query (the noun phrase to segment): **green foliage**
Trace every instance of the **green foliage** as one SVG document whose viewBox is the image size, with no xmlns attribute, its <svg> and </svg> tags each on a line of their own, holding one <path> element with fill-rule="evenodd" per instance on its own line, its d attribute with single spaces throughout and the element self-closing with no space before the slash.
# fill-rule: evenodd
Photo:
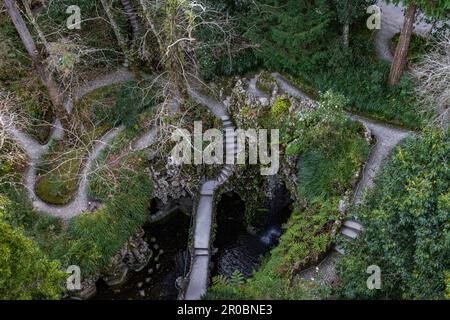
<svg viewBox="0 0 450 320">
<path fill-rule="evenodd" d="M 326 199 L 331 196 L 336 196 L 351 188 L 350 182 L 357 168 L 361 166 L 368 154 L 368 145 L 363 136 L 364 129 L 357 123 L 348 119 L 339 111 L 340 105 L 336 105 L 336 98 L 325 100 L 319 109 L 303 115 L 297 125 L 297 134 L 287 148 L 288 155 L 299 155 L 298 172 L 300 198 L 308 200 L 318 199 Z"/>
<path fill-rule="evenodd" d="M 144 161 L 141 157 L 140 161 L 141 165 L 137 166 L 133 175 L 127 170 L 123 170 L 119 178 L 120 184 L 114 195 L 110 200 L 106 200 L 101 209 L 93 213 L 82 214 L 72 219 L 69 226 L 68 235 L 71 240 L 68 246 L 70 249 L 62 259 L 65 263 L 76 264 L 80 266 L 85 274 L 92 274 L 105 267 L 109 264 L 110 258 L 116 254 L 125 243 L 130 236 L 137 232 L 138 228 L 142 226 L 148 217 L 148 203 L 152 190 L 152 184 L 149 177 L 144 171 Z"/>
<path fill-rule="evenodd" d="M 303 110 L 298 114 L 283 113 L 279 120 L 282 125 L 281 137 L 283 143 L 287 145 L 286 156 L 299 156 L 299 191 L 301 200 L 306 200 L 306 209 L 298 207 L 292 214 L 278 245 L 263 262 L 260 268 L 244 284 L 236 285 L 217 277 L 206 297 L 210 299 L 311 299 L 321 297 L 328 294 L 328 288 L 322 288 L 313 283 L 305 281 L 296 276 L 299 271 L 318 261 L 328 250 L 335 232 L 334 221 L 341 218 L 338 209 L 339 202 L 345 192 L 351 188 L 350 181 L 353 175 L 364 161 L 368 153 L 368 145 L 364 138 L 362 126 L 345 117 L 342 110 L 347 100 L 340 95 L 329 92 L 323 95 L 321 106 L 315 109 Z"/>
<path fill-rule="evenodd" d="M 196 61 L 199 67 L 202 78 L 208 81 L 215 79 L 221 76 L 229 76 L 237 74 L 242 74 L 255 69 L 260 65 L 260 61 L 256 56 L 254 51 L 250 48 L 244 48 L 247 44 L 241 37 L 246 28 L 243 22 L 247 11 L 243 10 L 239 11 L 235 11 L 236 7 L 234 3 L 223 4 L 216 1 L 212 1 L 207 4 L 210 8 L 216 8 L 219 12 L 230 9 L 234 11 L 235 19 L 234 24 L 232 28 L 237 30 L 226 30 L 216 27 L 215 29 L 212 24 L 206 24 L 196 29 L 195 38 L 203 44 L 197 47 L 195 53 L 196 57 Z M 235 35 L 230 46 L 224 44 L 229 41 L 227 31 L 231 31 Z M 215 16 L 211 16 L 210 19 L 214 20 Z"/>
<path fill-rule="evenodd" d="M 284 98 L 279 96 L 277 97 L 276 98 L 274 104 L 272 107 L 271 111 L 273 116 L 277 118 L 286 113 L 289 109 L 291 105 L 289 98 Z"/>
<path fill-rule="evenodd" d="M 21 230 L 15 229 L 1 219 L 1 212 L 0 215 L 0 298 L 7 300 L 52 299 L 58 299 L 62 293 L 64 280 L 67 275 L 63 272 L 59 270 L 59 263 L 54 261 L 49 261 L 46 256 L 42 253 L 34 242 L 25 236 Z"/>
<path fill-rule="evenodd" d="M 449 160 L 450 148 L 448 132 L 426 131 L 423 135 L 408 139 L 403 145 L 397 148 L 378 179 L 374 191 L 370 194 L 367 204 L 361 207 L 355 208 L 353 213 L 366 229 L 356 241 L 344 244 L 346 254 L 339 267 L 339 273 L 343 284 L 339 294 L 346 298 L 432 299 L 443 299 L 445 288 L 445 271 L 449 269 L 450 253 L 450 204 L 449 183 L 450 179 Z M 368 290 L 366 286 L 366 267 L 375 264 L 381 268 L 382 276 L 381 290 Z"/>
<path fill-rule="evenodd" d="M 240 271 L 236 270 L 231 274 L 231 276 L 229 282 L 231 285 L 236 286 L 242 285 L 244 282 L 244 277 L 242 273 Z"/>
<path fill-rule="evenodd" d="M 362 17 L 366 14 L 366 9 L 371 5 L 375 4 L 376 0 L 335 0 L 335 4 L 338 18 L 341 24 L 351 24 L 355 20 Z"/>
<path fill-rule="evenodd" d="M 31 65 L 30 60 L 14 26 L 7 13 L 3 11 L 0 15 L 0 83 L 8 84 L 9 82 L 17 80 L 24 76 Z"/>
<path fill-rule="evenodd" d="M 81 267 L 83 277 L 97 273 L 108 265 L 111 257 L 117 253 L 131 235 L 135 234 L 138 228 L 142 226 L 148 217 L 148 202 L 151 197 L 152 189 L 152 184 L 148 175 L 145 171 L 145 162 L 144 157 L 131 154 L 120 163 L 121 167 L 120 175 L 115 178 L 119 185 L 105 196 L 102 208 L 96 212 L 82 214 L 72 219 L 68 228 L 63 228 L 62 220 L 34 213 L 28 201 L 25 191 L 18 188 L 1 187 L 0 210 L 5 212 L 4 220 L 16 227 L 22 227 L 26 235 L 34 239 L 45 254 L 52 259 L 60 261 L 63 266 L 76 265 Z"/>
<path fill-rule="evenodd" d="M 133 127 L 138 123 L 140 114 L 152 107 L 158 102 L 155 96 L 155 92 L 147 92 L 133 81 L 124 83 L 119 86 L 111 87 L 106 90 L 98 91 L 95 96 L 90 98 L 93 105 L 94 117 L 97 123 L 98 122 L 106 123 L 112 127 L 122 124 L 128 127 Z"/>
<path fill-rule="evenodd" d="M 255 51 L 258 57 L 270 68 L 274 68 L 294 74 L 311 70 L 311 66 L 326 63 L 327 56 L 323 54 L 334 34 L 328 32 L 335 15 L 324 0 L 303 1 L 293 0 L 261 0 L 258 4 L 252 6 L 247 20 L 248 30 L 244 35 L 253 43 L 260 44 L 260 48 Z"/>
<path fill-rule="evenodd" d="M 338 216 L 336 198 L 326 203 L 316 203 L 304 212 L 295 211 L 287 223 L 285 233 L 281 236 L 279 245 L 271 251 L 270 255 L 264 259 L 260 268 L 245 283 L 237 285 L 220 277 L 215 278 L 206 298 L 211 299 L 289 299 L 293 300 L 304 299 L 311 299 L 322 296 L 322 289 L 313 283 L 298 279 L 293 282 L 292 277 L 303 267 L 316 260 L 327 251 L 330 241 L 330 225 L 326 223 L 333 220 Z"/>
<path fill-rule="evenodd" d="M 390 67 L 386 62 L 377 60 L 373 55 L 373 51 L 371 35 L 364 31 L 354 35 L 354 46 L 348 51 L 344 51 L 340 43 L 336 42 L 330 46 L 328 54 L 329 59 L 324 66 L 317 66 L 316 72 L 304 75 L 319 91 L 324 92 L 331 89 L 344 95 L 349 101 L 348 109 L 358 112 L 371 115 L 382 120 L 414 128 L 422 126 L 422 120 L 416 111 L 417 105 L 414 95 L 412 82 L 405 75 L 397 86 L 391 87 L 387 85 Z"/>
<path fill-rule="evenodd" d="M 247 292 L 244 291 L 244 286 L 240 285 L 235 286 L 230 284 L 229 280 L 226 277 L 218 275 L 212 279 L 212 284 L 210 290 L 201 298 L 208 300 L 243 300 L 250 299 Z"/>
<path fill-rule="evenodd" d="M 446 283 L 445 297 L 446 299 L 450 299 L 450 272 L 448 271 L 446 271 L 445 274 L 445 285 Z"/>
<path fill-rule="evenodd" d="M 423 56 L 427 53 L 432 49 L 432 45 L 428 41 L 427 39 L 414 33 L 411 36 L 408 50 L 408 54 L 407 59 L 409 64 L 413 64 L 419 62 Z M 397 46 L 400 36 L 400 32 L 392 38 L 392 49 L 393 53 Z"/>
<path fill-rule="evenodd" d="M 343 48 L 340 36 L 340 28 L 336 28 L 336 15 L 340 15 L 338 9 L 331 3 L 324 1 L 290 1 L 260 0 L 258 6 L 254 6 L 245 21 L 251 27 L 244 35 L 254 44 L 259 44 L 260 48 L 255 52 L 267 68 L 274 69 L 291 76 L 296 84 L 301 84 L 307 94 L 315 96 L 317 92 L 332 90 L 345 96 L 348 100 L 348 109 L 373 116 L 382 120 L 417 129 L 423 125 L 422 118 L 416 113 L 417 105 L 414 95 L 412 83 L 406 75 L 397 86 L 392 87 L 387 85 L 390 67 L 386 62 L 379 61 L 374 53 L 373 40 L 373 33 L 365 27 L 365 16 L 355 20 L 355 31 L 352 35 L 352 47 Z M 338 0 L 338 6 L 345 5 Z"/>
<path fill-rule="evenodd" d="M 62 205 L 69 203 L 72 199 L 77 189 L 81 159 L 78 154 L 77 149 L 64 154 L 56 163 L 49 159 L 44 160 L 40 167 L 43 168 L 49 167 L 46 173 L 38 178 L 36 185 L 36 194 L 44 201 L 51 204 Z"/>
</svg>

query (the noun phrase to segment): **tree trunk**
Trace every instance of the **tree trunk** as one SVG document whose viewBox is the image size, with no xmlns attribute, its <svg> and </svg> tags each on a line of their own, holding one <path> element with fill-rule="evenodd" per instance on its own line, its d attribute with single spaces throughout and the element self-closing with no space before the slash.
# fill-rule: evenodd
<svg viewBox="0 0 450 320">
<path fill-rule="evenodd" d="M 160 56 L 162 57 L 163 56 L 165 51 L 165 47 L 162 39 L 160 34 L 156 28 L 156 25 L 150 10 L 148 8 L 146 4 L 143 0 L 139 0 L 146 19 L 148 25 L 149 25 L 152 32 L 158 44 Z"/>
<path fill-rule="evenodd" d="M 349 23 L 345 23 L 344 25 L 343 32 L 343 44 L 345 48 L 349 48 L 349 41 L 350 31 L 350 27 Z"/>
<path fill-rule="evenodd" d="M 403 74 L 404 70 L 406 66 L 408 50 L 409 46 L 414 23 L 417 6 L 415 5 L 409 5 L 405 14 L 405 19 L 403 27 L 401 31 L 399 42 L 396 49 L 390 72 L 389 83 L 391 85 L 395 85 L 400 79 Z"/>
<path fill-rule="evenodd" d="M 44 33 L 38 24 L 29 5 L 28 0 L 22 0 L 22 3 L 25 9 L 26 15 L 27 13 L 28 18 L 35 29 L 37 33 L 39 38 L 44 46 L 48 55 L 50 55 L 51 48 L 44 34 Z"/>
<path fill-rule="evenodd" d="M 65 118 L 67 114 L 63 106 L 59 88 L 51 75 L 47 71 L 42 63 L 42 59 L 37 49 L 31 34 L 28 29 L 24 21 L 14 0 L 4 0 L 4 2 L 10 17 L 36 69 L 42 82 L 44 83 L 48 90 L 49 96 L 55 109 L 56 113 L 61 115 Z"/>
<path fill-rule="evenodd" d="M 100 0 L 105 11 L 111 26 L 113 30 L 119 45 L 125 57 L 131 68 L 136 77 L 136 78 L 140 78 L 140 73 L 135 60 L 127 44 L 126 40 L 122 34 L 119 27 L 114 18 L 113 14 L 111 10 L 110 3 L 108 3 L 108 0 Z"/>
</svg>

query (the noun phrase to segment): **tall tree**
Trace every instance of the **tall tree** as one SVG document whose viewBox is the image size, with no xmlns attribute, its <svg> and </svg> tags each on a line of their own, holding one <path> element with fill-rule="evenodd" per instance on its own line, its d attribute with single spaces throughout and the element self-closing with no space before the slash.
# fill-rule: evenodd
<svg viewBox="0 0 450 320">
<path fill-rule="evenodd" d="M 450 12 L 450 2 L 447 0 L 438 0 L 434 1 L 428 0 L 386 0 L 387 3 L 392 3 L 396 5 L 403 3 L 406 7 L 404 24 L 400 34 L 400 38 L 395 51 L 394 59 L 391 66 L 389 81 L 389 85 L 395 85 L 400 79 L 406 67 L 407 57 L 411 36 L 413 29 L 416 14 L 419 9 L 427 15 L 434 18 L 442 18 Z"/>
<path fill-rule="evenodd" d="M 140 76 L 140 72 L 137 66 L 136 60 L 127 42 L 126 37 L 122 33 L 118 24 L 114 16 L 112 9 L 112 1 L 108 0 L 100 0 L 107 16 L 109 22 L 112 28 L 120 48 L 121 48 L 122 52 L 125 56 L 126 62 L 130 64 L 131 68 L 138 78 Z"/>
<path fill-rule="evenodd" d="M 168 84 L 169 90 L 174 91 L 176 95 L 185 95 L 188 86 L 193 77 L 197 76 L 197 66 L 195 54 L 195 49 L 203 45 L 195 35 L 196 31 L 202 27 L 219 29 L 223 34 L 227 34 L 226 19 L 205 2 L 198 1 L 192 2 L 185 0 L 170 0 L 158 1 L 140 0 L 141 7 L 145 18 L 145 26 L 149 31 L 144 33 L 152 36 L 157 44 L 157 51 L 153 50 L 154 54 L 159 57 L 159 66 L 164 70 L 164 74 Z"/>
<path fill-rule="evenodd" d="M 375 3 L 375 0 L 336 0 L 335 2 L 339 20 L 343 27 L 343 43 L 344 47 L 348 48 L 350 41 L 350 27 L 354 20 L 359 18 L 366 13 L 366 8 Z"/>
<path fill-rule="evenodd" d="M 22 42 L 26 49 L 39 75 L 41 80 L 47 88 L 51 100 L 56 112 L 60 114 L 60 118 L 65 118 L 66 114 L 62 101 L 62 97 L 58 85 L 51 75 L 46 69 L 43 63 L 43 60 L 37 48 L 33 38 L 14 0 L 4 0 L 5 6 L 12 21 L 20 37 Z"/>
<path fill-rule="evenodd" d="M 328 47 L 333 35 L 329 32 L 334 16 L 332 9 L 326 0 L 301 1 L 295 0 L 260 0 L 258 6 L 252 6 L 248 21 L 249 28 L 245 35 L 252 43 L 261 45 L 257 53 L 269 68 L 289 70 L 293 72 L 301 72 L 309 68 L 320 59 L 325 59 L 323 53 Z"/>
</svg>

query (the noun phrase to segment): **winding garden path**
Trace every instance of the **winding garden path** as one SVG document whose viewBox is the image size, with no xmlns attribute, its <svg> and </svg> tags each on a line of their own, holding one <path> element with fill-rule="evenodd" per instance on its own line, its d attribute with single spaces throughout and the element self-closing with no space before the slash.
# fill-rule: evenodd
<svg viewBox="0 0 450 320">
<path fill-rule="evenodd" d="M 371 135 L 375 137 L 376 142 L 365 165 L 362 176 L 354 193 L 352 203 L 357 205 L 363 203 L 363 196 L 365 191 L 373 187 L 373 181 L 375 177 L 380 171 L 383 160 L 384 161 L 399 142 L 411 134 L 410 132 L 400 129 L 365 118 L 355 114 L 347 113 L 348 117 L 361 123 Z M 309 280 L 315 279 L 319 273 L 327 283 L 331 283 L 336 277 L 335 265 L 340 255 L 339 253 L 344 253 L 342 249 L 337 247 L 335 252 L 331 252 L 325 259 L 316 266 L 303 271 L 300 275 L 304 278 Z M 307 99 L 312 100 L 276 71 L 272 75 L 282 91 L 286 94 L 301 100 Z M 345 220 L 341 229 L 341 233 L 347 237 L 355 239 L 362 230 L 363 226 L 359 222 L 350 220 Z M 252 90 L 254 96 L 258 91 Z"/>
<path fill-rule="evenodd" d="M 12 136 L 22 147 L 29 159 L 28 163 L 28 167 L 24 175 L 24 184 L 28 192 L 28 196 L 33 205 L 34 210 L 57 217 L 68 220 L 77 215 L 88 210 L 88 198 L 87 191 L 89 180 L 89 175 L 95 160 L 100 154 L 123 129 L 123 127 L 118 127 L 111 130 L 94 143 L 93 147 L 88 153 L 86 158 L 84 159 L 78 184 L 78 188 L 72 201 L 66 205 L 58 206 L 49 204 L 43 201 L 36 195 L 35 190 L 37 179 L 37 167 L 43 155 L 47 153 L 49 149 L 49 143 L 45 145 L 40 144 L 33 138 L 16 127 L 13 123 L 7 122 L 5 118 L 0 115 L 0 119 L 5 125 Z M 68 112 L 72 111 L 73 102 L 79 101 L 86 95 L 95 90 L 132 79 L 133 77 L 132 73 L 123 68 L 102 76 L 77 89 L 72 100 L 66 100 L 65 105 Z M 156 130 L 153 126 L 149 131 L 143 134 L 132 146 L 132 151 L 136 151 L 144 149 L 150 146 L 153 142 L 156 135 Z M 63 139 L 64 133 L 60 121 L 56 120 L 53 127 L 50 141 L 53 139 L 58 140 Z"/>
<path fill-rule="evenodd" d="M 213 209 L 213 198 L 216 188 L 230 177 L 232 173 L 233 165 L 226 165 L 217 179 L 204 182 L 201 187 L 200 197 L 196 213 L 193 237 L 193 255 L 190 272 L 188 276 L 188 282 L 184 298 L 188 300 L 198 300 L 207 291 L 209 274 L 210 246 Z M 383 161 L 397 144 L 409 134 L 407 131 L 391 127 L 360 116 L 348 113 L 349 117 L 363 124 L 375 137 L 377 141 L 365 166 L 363 176 L 356 189 L 353 203 L 362 203 L 363 191 L 373 186 L 373 179 L 379 171 Z M 237 151 L 234 129 L 222 103 L 218 102 L 191 89 L 188 93 L 196 102 L 205 106 L 217 117 L 223 121 L 227 152 L 234 158 Z M 335 262 L 339 256 L 339 252 L 333 252 L 317 266 L 318 271 L 314 268 L 309 269 L 302 273 L 303 277 L 313 278 L 317 271 L 334 280 L 335 268 Z M 306 95 L 278 73 L 274 72 L 272 76 L 280 87 L 281 91 L 288 95 L 301 100 L 307 99 L 311 101 Z M 357 221 L 345 221 L 341 232 L 354 239 L 363 228 Z M 250 79 L 247 93 L 255 98 L 267 98 L 268 96 L 256 87 L 256 77 Z"/>
</svg>

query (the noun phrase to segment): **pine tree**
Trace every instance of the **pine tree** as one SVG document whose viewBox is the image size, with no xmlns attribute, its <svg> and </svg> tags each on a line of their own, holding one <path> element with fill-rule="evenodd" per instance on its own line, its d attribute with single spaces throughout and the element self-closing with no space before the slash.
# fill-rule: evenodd
<svg viewBox="0 0 450 320">
<path fill-rule="evenodd" d="M 366 8 L 375 3 L 375 0 L 335 0 L 336 9 L 339 21 L 342 25 L 343 29 L 343 43 L 344 47 L 349 47 L 350 37 L 350 28 L 353 21 L 357 19 L 366 14 Z"/>
<path fill-rule="evenodd" d="M 254 43 L 260 44 L 261 48 L 257 53 L 269 68 L 300 72 L 324 57 L 321 53 L 326 49 L 332 35 L 329 30 L 334 14 L 325 0 L 300 1 L 296 0 L 261 0 L 257 5 L 253 6 L 249 16 L 248 29 L 249 31 L 244 35 Z"/>
</svg>

